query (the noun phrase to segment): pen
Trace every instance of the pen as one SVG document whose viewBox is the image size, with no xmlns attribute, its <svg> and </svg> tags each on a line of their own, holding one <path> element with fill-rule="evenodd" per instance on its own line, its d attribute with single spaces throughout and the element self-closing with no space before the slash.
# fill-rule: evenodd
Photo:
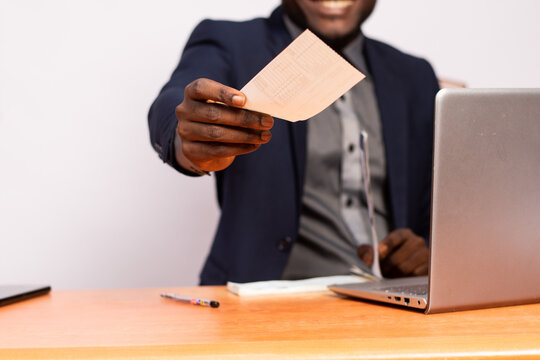
<svg viewBox="0 0 540 360">
<path fill-rule="evenodd" d="M 383 278 L 380 266 L 378 252 L 378 237 L 376 231 L 374 212 L 374 204 L 371 192 L 369 159 L 368 146 L 368 135 L 366 131 L 361 131 L 360 138 L 360 158 L 364 189 L 366 197 L 370 224 L 372 245 L 374 250 L 374 258 L 372 268 L 373 274 L 376 278 L 381 279 Z"/>
<path fill-rule="evenodd" d="M 173 300 L 178 302 L 187 303 L 200 306 L 207 307 L 218 308 L 220 304 L 219 303 L 218 301 L 212 300 L 208 300 L 202 299 L 183 296 L 177 294 L 169 293 L 162 293 L 161 296 L 165 298 Z"/>
</svg>

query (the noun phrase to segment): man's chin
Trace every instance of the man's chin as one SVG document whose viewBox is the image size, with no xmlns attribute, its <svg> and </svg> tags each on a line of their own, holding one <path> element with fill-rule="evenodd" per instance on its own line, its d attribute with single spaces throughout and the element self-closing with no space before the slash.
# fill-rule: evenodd
<svg viewBox="0 0 540 360">
<path fill-rule="evenodd" d="M 318 36 L 323 40 L 331 42 L 338 42 L 343 39 L 345 38 L 349 38 L 350 37 L 349 34 L 343 34 L 337 33 L 339 34 L 333 33 L 323 33 L 317 32 Z"/>
<path fill-rule="evenodd" d="M 342 38 L 349 38 L 358 34 L 358 30 L 361 26 L 354 26 L 350 24 L 343 24 L 340 22 L 330 22 L 330 21 L 325 24 L 315 24 L 315 26 L 309 26 L 311 30 L 319 36 L 329 40 L 334 41 L 338 40 Z"/>
<path fill-rule="evenodd" d="M 345 46 L 353 39 L 359 34 L 359 30 L 349 32 L 337 31 L 327 31 L 329 30 L 322 31 L 315 29 L 311 28 L 311 31 L 315 33 L 318 37 L 331 47 L 337 50 L 341 50 Z"/>
</svg>

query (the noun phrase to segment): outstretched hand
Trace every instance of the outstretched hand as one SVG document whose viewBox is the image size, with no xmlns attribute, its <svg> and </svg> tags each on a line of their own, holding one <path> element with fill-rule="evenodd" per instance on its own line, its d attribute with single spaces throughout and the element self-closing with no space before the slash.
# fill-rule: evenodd
<svg viewBox="0 0 540 360">
<path fill-rule="evenodd" d="M 241 109 L 246 101 L 245 95 L 239 91 L 209 79 L 200 78 L 186 86 L 183 102 L 176 107 L 176 116 L 178 120 L 177 137 L 180 141 L 175 141 L 176 160 L 181 166 L 189 170 L 219 171 L 227 167 L 235 160 L 235 156 L 252 152 L 271 139 L 271 129 L 274 123 L 273 118 L 269 115 Z"/>
</svg>

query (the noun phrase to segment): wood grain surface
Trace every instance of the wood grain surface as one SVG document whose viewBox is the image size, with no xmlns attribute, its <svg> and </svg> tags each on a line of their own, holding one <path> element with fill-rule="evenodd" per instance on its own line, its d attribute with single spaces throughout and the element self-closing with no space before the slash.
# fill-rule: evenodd
<svg viewBox="0 0 540 360">
<path fill-rule="evenodd" d="M 420 312 L 342 298 L 327 292 L 275 296 L 239 297 L 230 293 L 223 287 L 195 287 L 189 288 L 53 291 L 49 295 L 0 308 L 0 358 L 41 359 L 101 358 L 124 359 L 132 358 L 257 359 L 398 359 L 431 358 L 436 359 L 459 358 L 540 358 L 540 304 L 431 315 Z M 173 302 L 159 297 L 160 292 L 174 292 L 184 295 L 217 300 L 222 304 L 217 310 Z"/>
</svg>

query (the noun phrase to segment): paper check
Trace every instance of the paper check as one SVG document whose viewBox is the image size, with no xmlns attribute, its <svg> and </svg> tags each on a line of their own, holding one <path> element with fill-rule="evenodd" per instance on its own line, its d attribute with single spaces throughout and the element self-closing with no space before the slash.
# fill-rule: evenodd
<svg viewBox="0 0 540 360">
<path fill-rule="evenodd" d="M 289 121 L 305 120 L 316 115 L 330 105 L 366 76 L 355 68 L 310 31 L 306 30 L 268 64 L 240 90 L 246 95 L 247 101 L 243 108 L 268 114 Z"/>
</svg>

